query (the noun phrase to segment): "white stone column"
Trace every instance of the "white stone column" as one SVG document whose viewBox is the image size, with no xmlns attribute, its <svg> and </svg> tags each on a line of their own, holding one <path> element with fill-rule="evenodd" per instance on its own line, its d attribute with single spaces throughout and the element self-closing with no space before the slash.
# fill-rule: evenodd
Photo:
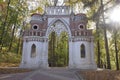
<svg viewBox="0 0 120 80">
<path fill-rule="evenodd" d="M 28 56 L 27 52 L 28 54 L 27 43 L 24 39 L 23 43 L 22 52 L 22 58 L 20 66 L 20 68 L 25 68 L 27 65 L 27 61 L 29 54 Z"/>
<path fill-rule="evenodd" d="M 94 44 L 92 39 L 90 46 L 91 50 L 90 48 L 91 52 L 91 64 L 92 62 L 91 66 L 92 64 L 92 69 L 97 69 L 97 66 L 95 62 L 94 49 Z"/>
<path fill-rule="evenodd" d="M 48 68 L 48 43 L 47 38 L 45 38 L 43 44 L 42 59 L 42 67 L 44 68 Z"/>
<path fill-rule="evenodd" d="M 41 67 L 42 62 L 42 58 L 43 46 L 43 42 L 39 42 L 38 49 L 38 55 L 37 53 L 38 62 L 39 66 L 37 67 Z"/>
<path fill-rule="evenodd" d="M 69 40 L 69 66 L 67 67 L 72 68 L 73 68 L 73 64 L 74 66 L 73 61 L 73 47 L 72 40 Z"/>
<path fill-rule="evenodd" d="M 23 42 L 22 51 L 22 58 L 20 66 L 22 68 L 24 66 L 25 56 L 24 58 L 25 54 L 25 51 L 26 47 L 25 46 L 25 42 Z"/>
<path fill-rule="evenodd" d="M 91 55 L 91 43 L 89 42 L 85 42 L 85 47 L 86 51 L 85 49 L 86 55 L 86 63 L 89 64 L 91 63 L 92 56 Z"/>
<path fill-rule="evenodd" d="M 91 52 L 91 62 L 94 63 L 95 63 L 94 56 L 94 44 L 92 40 L 90 46 L 91 50 L 90 48 Z"/>
</svg>

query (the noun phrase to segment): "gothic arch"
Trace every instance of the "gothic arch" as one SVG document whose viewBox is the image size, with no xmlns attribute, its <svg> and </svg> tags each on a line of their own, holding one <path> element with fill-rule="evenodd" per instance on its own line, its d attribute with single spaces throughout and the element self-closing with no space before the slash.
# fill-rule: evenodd
<svg viewBox="0 0 120 80">
<path fill-rule="evenodd" d="M 31 49 L 31 55 L 30 53 L 31 58 L 36 57 L 36 45 L 34 44 L 32 44 Z"/>
<path fill-rule="evenodd" d="M 48 27 L 46 32 L 46 37 L 48 37 L 50 33 L 54 31 L 51 30 L 51 27 L 54 23 L 56 23 L 57 21 L 59 21 L 64 24 L 64 28 L 66 29 L 64 30 L 66 32 L 67 32 L 69 37 L 71 37 L 71 30 L 70 31 L 69 24 L 64 19 L 61 18 L 58 18 L 53 20 L 50 23 L 48 23 Z M 66 31 L 65 30 L 66 30 Z"/>
<path fill-rule="evenodd" d="M 83 44 L 81 44 L 80 48 L 81 58 L 85 58 L 86 56 L 86 52 L 85 45 Z"/>
</svg>

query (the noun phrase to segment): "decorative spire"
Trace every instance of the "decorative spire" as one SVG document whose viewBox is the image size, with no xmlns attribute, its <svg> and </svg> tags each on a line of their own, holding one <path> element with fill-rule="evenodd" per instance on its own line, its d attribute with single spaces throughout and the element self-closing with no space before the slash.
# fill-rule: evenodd
<svg viewBox="0 0 120 80">
<path fill-rule="evenodd" d="M 55 6 L 59 6 L 63 5 L 64 1 L 65 0 L 51 0 L 54 7 Z"/>
<path fill-rule="evenodd" d="M 58 0 L 54 0 L 54 6 L 57 6 Z"/>
</svg>

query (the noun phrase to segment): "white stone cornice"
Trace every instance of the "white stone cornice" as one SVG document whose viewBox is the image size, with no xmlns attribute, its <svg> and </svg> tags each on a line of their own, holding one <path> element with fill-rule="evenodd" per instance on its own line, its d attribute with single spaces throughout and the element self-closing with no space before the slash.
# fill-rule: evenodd
<svg viewBox="0 0 120 80">
<path fill-rule="evenodd" d="M 69 40 L 72 40 L 72 42 L 82 41 L 86 41 L 91 42 L 95 39 L 94 38 L 93 36 L 76 36 L 78 37 L 73 37 Z"/>
<path fill-rule="evenodd" d="M 46 42 L 47 39 L 43 37 L 33 36 L 27 36 L 23 37 L 23 40 L 27 42 L 32 41 L 45 42 Z"/>
</svg>

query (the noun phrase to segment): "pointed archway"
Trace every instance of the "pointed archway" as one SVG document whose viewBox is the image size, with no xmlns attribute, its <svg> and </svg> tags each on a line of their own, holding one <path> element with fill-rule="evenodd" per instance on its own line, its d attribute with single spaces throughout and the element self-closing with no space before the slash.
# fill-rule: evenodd
<svg viewBox="0 0 120 80">
<path fill-rule="evenodd" d="M 48 27 L 46 35 L 47 35 L 48 39 L 48 66 L 51 67 L 67 67 L 69 64 L 69 42 L 70 34 L 71 34 L 67 26 L 67 24 L 59 19 L 57 20 L 55 22 L 55 19 L 49 27 Z"/>
<path fill-rule="evenodd" d="M 69 56 L 68 52 L 69 48 L 68 45 L 69 47 L 68 42 L 68 34 L 65 32 L 63 32 L 59 35 L 61 36 L 57 36 L 55 32 L 52 32 L 49 36 L 48 51 L 48 61 L 49 67 L 67 67 L 68 65 L 68 60 L 69 62 L 68 56 Z"/>
<path fill-rule="evenodd" d="M 60 35 L 61 32 L 67 32 L 68 33 L 68 37 L 71 38 L 72 34 L 71 36 L 71 31 L 69 26 L 70 24 L 63 19 L 61 18 L 58 18 L 54 19 L 52 21 L 48 22 L 48 27 L 46 33 L 47 34 L 45 35 L 48 39 L 50 33 L 54 31 L 55 31 L 57 35 Z"/>
</svg>

